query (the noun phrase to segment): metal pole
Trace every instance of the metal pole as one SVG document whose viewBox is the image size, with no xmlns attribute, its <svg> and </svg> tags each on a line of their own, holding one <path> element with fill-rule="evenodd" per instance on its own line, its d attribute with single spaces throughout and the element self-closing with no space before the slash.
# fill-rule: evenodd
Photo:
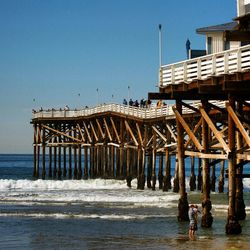
<svg viewBox="0 0 250 250">
<path fill-rule="evenodd" d="M 158 75 L 159 79 L 159 85 L 162 85 L 162 26 L 163 25 L 159 24 L 159 77 Z"/>
</svg>

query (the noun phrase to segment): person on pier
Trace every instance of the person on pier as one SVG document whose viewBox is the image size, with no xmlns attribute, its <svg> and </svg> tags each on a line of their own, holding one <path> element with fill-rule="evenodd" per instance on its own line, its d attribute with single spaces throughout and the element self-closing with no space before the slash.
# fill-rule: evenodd
<svg viewBox="0 0 250 250">
<path fill-rule="evenodd" d="M 195 238 L 195 233 L 198 229 L 197 222 L 198 224 L 198 212 L 201 212 L 198 210 L 198 206 L 196 205 L 191 204 L 189 208 L 188 214 L 190 222 L 189 227 L 189 238 L 192 240 L 196 239 Z"/>
</svg>

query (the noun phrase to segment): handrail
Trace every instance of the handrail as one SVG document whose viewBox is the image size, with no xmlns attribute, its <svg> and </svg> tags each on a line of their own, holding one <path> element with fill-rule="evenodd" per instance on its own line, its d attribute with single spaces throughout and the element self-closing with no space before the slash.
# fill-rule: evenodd
<svg viewBox="0 0 250 250">
<path fill-rule="evenodd" d="M 156 118 L 163 117 L 169 117 L 174 116 L 174 112 L 173 112 L 172 108 L 175 104 L 160 106 L 162 107 L 155 107 L 143 108 L 125 105 L 110 103 L 112 104 L 105 104 L 90 108 L 87 108 L 79 110 L 45 110 L 33 112 L 33 119 L 42 118 L 71 118 L 84 117 L 97 114 L 108 112 L 113 112 L 126 115 L 132 116 L 137 118 L 146 119 Z M 220 107 L 225 107 L 225 101 L 209 101 L 212 103 Z M 194 101 L 188 103 L 195 108 L 197 108 L 201 105 L 201 101 Z M 183 106 L 183 113 L 186 114 L 193 113 L 194 111 Z"/>
<path fill-rule="evenodd" d="M 200 57 L 171 64 L 161 66 L 160 71 L 160 80 L 159 87 L 164 87 L 169 85 L 181 83 L 182 82 L 189 83 L 194 80 L 203 80 L 208 78 L 212 76 L 217 76 L 219 75 L 245 71 L 245 70 L 250 69 L 250 45 L 246 45 L 238 48 L 221 52 Z"/>
</svg>

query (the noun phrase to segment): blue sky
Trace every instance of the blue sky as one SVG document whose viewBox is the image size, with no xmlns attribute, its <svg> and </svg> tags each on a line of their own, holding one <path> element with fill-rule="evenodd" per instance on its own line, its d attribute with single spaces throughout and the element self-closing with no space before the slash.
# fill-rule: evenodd
<svg viewBox="0 0 250 250">
<path fill-rule="evenodd" d="M 71 108 L 97 105 L 97 87 L 99 91 L 99 99 L 101 103 L 120 102 L 126 97 L 130 85 L 130 94 L 133 99 L 140 99 L 147 96 L 148 92 L 156 91 L 159 61 L 158 52 L 158 25 L 162 23 L 163 35 L 163 63 L 166 64 L 184 60 L 186 56 L 185 45 L 186 39 L 190 38 L 192 49 L 205 49 L 204 37 L 195 33 L 196 28 L 229 22 L 236 16 L 236 0 L 99 0 L 0 0 L 0 118 L 0 153 L 32 153 L 33 130 L 30 124 L 32 108 L 59 108 L 67 105 Z"/>
</svg>

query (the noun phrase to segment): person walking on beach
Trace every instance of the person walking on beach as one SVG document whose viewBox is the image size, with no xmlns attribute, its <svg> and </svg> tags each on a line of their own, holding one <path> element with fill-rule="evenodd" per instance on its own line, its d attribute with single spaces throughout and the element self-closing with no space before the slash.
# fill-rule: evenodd
<svg viewBox="0 0 250 250">
<path fill-rule="evenodd" d="M 192 240 L 196 239 L 195 238 L 195 231 L 197 231 L 198 227 L 197 228 L 198 219 L 198 215 L 199 209 L 198 211 L 198 206 L 196 205 L 191 204 L 189 208 L 188 214 L 190 222 L 189 227 L 189 238 Z"/>
</svg>

